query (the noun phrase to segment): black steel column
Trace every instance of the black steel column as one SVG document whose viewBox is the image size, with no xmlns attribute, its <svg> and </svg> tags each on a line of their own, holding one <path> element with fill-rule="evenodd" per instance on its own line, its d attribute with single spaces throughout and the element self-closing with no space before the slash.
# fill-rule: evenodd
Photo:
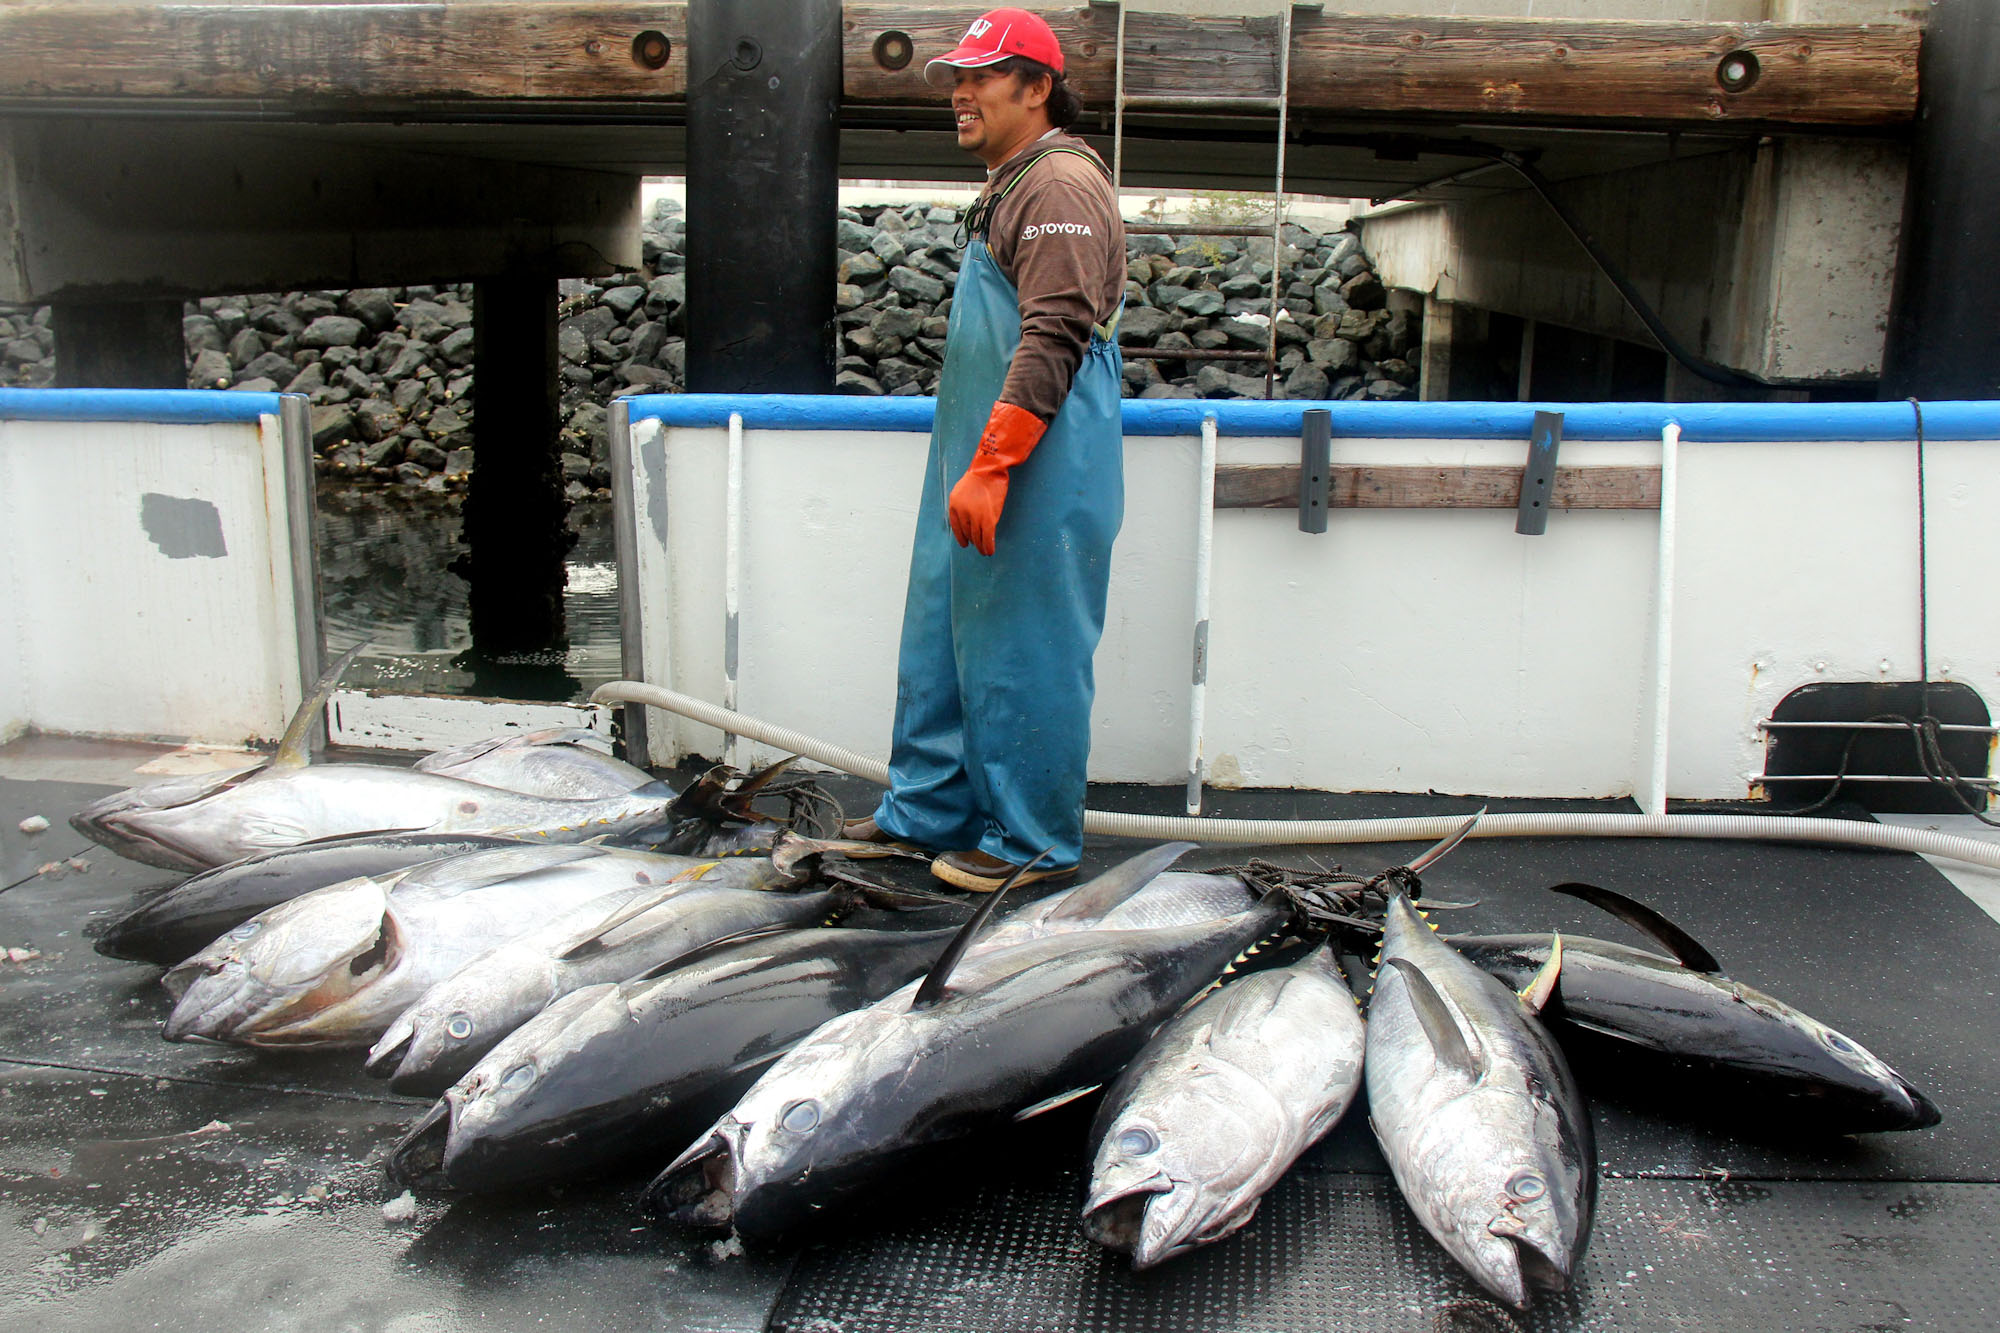
<svg viewBox="0 0 2000 1333">
<path fill-rule="evenodd" d="M 842 86 L 841 0 L 691 0 L 687 13 L 689 85 L 687 97 L 688 221 L 687 242 L 687 388 L 697 392 L 828 393 L 834 377 L 835 265 L 839 114 Z"/>
<path fill-rule="evenodd" d="M 1896 287 L 1885 354 L 1884 398 L 2000 399 L 2000 313 L 1991 291 L 1992 276 L 2000 270 L 2000 13 L 1991 0 L 1937 0 L 1930 13 L 1919 62 L 1921 93 Z"/>
<path fill-rule="evenodd" d="M 556 320 L 557 290 L 552 272 L 528 268 L 477 282 L 474 303 L 476 406 L 473 429 L 475 462 L 463 512 L 463 539 L 469 554 L 453 566 L 468 578 L 470 622 L 475 652 L 488 658 L 553 652 L 564 647 L 564 557 L 573 539 L 567 530 L 558 443 Z"/>
<path fill-rule="evenodd" d="M 187 388 L 182 301 L 175 299 L 116 302 L 55 301 L 52 308 L 52 326 L 55 337 L 55 386 L 65 388 Z"/>
</svg>

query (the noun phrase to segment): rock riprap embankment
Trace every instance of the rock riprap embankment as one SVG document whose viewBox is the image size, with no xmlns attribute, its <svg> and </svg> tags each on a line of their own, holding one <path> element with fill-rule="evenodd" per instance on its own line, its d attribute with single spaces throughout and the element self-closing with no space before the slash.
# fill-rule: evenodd
<svg viewBox="0 0 2000 1333">
<path fill-rule="evenodd" d="M 311 399 L 315 448 L 322 473 L 444 490 L 459 485 L 473 467 L 474 372 L 473 287 L 467 284 L 209 297 L 186 305 L 184 323 L 189 387 L 302 392 Z M 579 500 L 607 488 L 607 404 L 622 394 L 680 391 L 684 384 L 685 225 L 677 203 L 662 199 L 645 222 L 642 271 L 561 283 L 558 332 L 562 464 L 569 496 Z M 935 392 L 961 254 L 957 208 L 917 205 L 842 209 L 838 220 L 837 391 L 864 396 Z M 1280 291 L 1274 396 L 1308 400 L 1415 397 L 1420 328 L 1415 310 L 1395 309 L 1353 231 L 1318 232 L 1288 224 L 1276 253 Z M 1129 241 L 1125 308 L 1117 337 L 1127 347 L 1172 350 L 1265 349 L 1269 338 L 1272 238 L 1134 236 Z M 1127 397 L 1264 398 L 1266 380 L 1258 363 L 1197 358 L 1128 359 L 1123 372 Z M 0 385 L 46 385 L 54 382 L 54 340 L 48 308 L 0 307 Z"/>
</svg>

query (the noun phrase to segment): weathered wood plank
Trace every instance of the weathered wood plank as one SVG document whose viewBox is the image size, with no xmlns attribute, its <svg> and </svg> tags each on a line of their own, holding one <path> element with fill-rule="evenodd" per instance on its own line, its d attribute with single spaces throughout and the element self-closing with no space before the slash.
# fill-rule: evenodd
<svg viewBox="0 0 2000 1333">
<path fill-rule="evenodd" d="M 383 99 L 646 99 L 683 97 L 686 89 L 685 3 L 613 3 L 158 5 L 0 5 L 0 96 L 15 98 L 242 98 L 314 103 Z M 644 32 L 661 33 L 672 47 L 663 66 L 649 69 L 635 55 L 635 40 Z"/>
<path fill-rule="evenodd" d="M 1712 24 L 1517 18 L 1382 17 L 1328 12 L 1296 17 L 1291 68 L 1291 106 L 1337 114 L 1466 114 L 1551 121 L 1786 124 L 1831 127 L 1898 124 L 1914 118 L 1920 33 L 1914 25 Z M 1213 98 L 1274 95 L 1277 89 L 1277 20 L 1133 13 L 1127 18 L 1127 95 Z M 845 100 L 856 105 L 938 104 L 943 97 L 921 79 L 924 60 L 952 46 L 982 7 L 851 3 L 846 6 Z M 1090 106 L 1106 107 L 1114 98 L 1116 10 L 1106 7 L 1043 11 L 1063 44 L 1070 79 Z M 1740 49 L 1756 55 L 1761 73 L 1746 90 L 1726 93 L 1716 79 L 1722 57 Z M 891 30 L 909 34 L 916 56 L 901 70 L 884 69 L 873 56 L 877 38 Z"/>
<path fill-rule="evenodd" d="M 1435 467 L 1400 465 L 1334 465 L 1330 485 L 1331 508 L 1468 508 L 1515 509 L 1518 505 L 1522 470 L 1501 466 Z M 1660 493 L 1660 469 L 1646 466 L 1558 467 L 1551 507 L 1557 509 L 1658 509 Z M 1296 508 L 1299 470 L 1296 464 L 1219 466 L 1216 473 L 1215 502 L 1216 508 Z"/>
</svg>

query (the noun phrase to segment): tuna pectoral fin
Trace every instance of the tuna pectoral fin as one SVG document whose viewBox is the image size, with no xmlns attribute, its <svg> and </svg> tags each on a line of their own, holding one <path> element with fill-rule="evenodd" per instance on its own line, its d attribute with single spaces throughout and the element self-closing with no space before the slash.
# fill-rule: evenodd
<svg viewBox="0 0 2000 1333">
<path fill-rule="evenodd" d="M 1093 1084 L 1063 1092 L 1017 1111 L 1013 1117 L 1015 1122 L 1026 1121 L 1088 1096 L 1104 1085 Z"/>
<path fill-rule="evenodd" d="M 629 898 L 598 922 L 579 931 L 556 945 L 553 951 L 558 960 L 570 961 L 595 950 L 609 934 L 683 893 L 717 866 L 720 862 L 706 862 L 681 873 L 665 883 Z"/>
<path fill-rule="evenodd" d="M 1104 915 L 1144 887 L 1198 844 L 1191 842 L 1169 842 L 1138 854 L 1067 894 L 1061 904 L 1050 913 L 1049 921 L 1071 921 L 1095 919 Z"/>
<path fill-rule="evenodd" d="M 1556 993 L 1561 968 L 1563 947 L 1560 933 L 1553 934 L 1549 956 L 1535 975 L 1518 993 L 1524 1005 L 1532 1012 L 1540 1014 Z"/>
<path fill-rule="evenodd" d="M 1419 967 L 1405 958 L 1396 957 L 1385 960 L 1403 976 L 1413 1008 L 1433 1049 L 1437 1062 L 1471 1079 L 1479 1078 L 1483 1072 L 1481 1061 L 1452 1011 Z"/>
<path fill-rule="evenodd" d="M 1722 971 L 1720 964 L 1709 951 L 1680 928 L 1652 908 L 1616 892 L 1597 886 L 1574 882 L 1551 886 L 1551 891 L 1580 899 L 1598 907 L 1645 934 L 1667 949 L 1684 966 L 1695 971 L 1719 975 Z"/>
<path fill-rule="evenodd" d="M 1016 869 L 990 896 L 960 930 L 947 947 L 939 960 L 925 977 L 910 1005 L 912 1012 L 930 1008 L 943 998 L 950 974 L 976 938 L 991 920 L 1008 890 L 1025 874 L 1043 861 L 1054 850 L 1052 846 L 1042 850 L 1026 864 Z"/>
</svg>

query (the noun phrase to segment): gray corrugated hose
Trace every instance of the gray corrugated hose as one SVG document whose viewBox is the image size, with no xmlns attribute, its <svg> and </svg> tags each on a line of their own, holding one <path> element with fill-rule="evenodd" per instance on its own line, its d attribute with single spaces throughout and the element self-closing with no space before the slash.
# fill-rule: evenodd
<svg viewBox="0 0 2000 1333">
<path fill-rule="evenodd" d="M 2000 870 L 2000 846 L 1954 835 L 1854 821 L 1803 817 L 1723 815 L 1631 815 L 1596 813 L 1486 814 L 1472 832 L 1471 837 L 1651 837 L 1794 842 L 1915 852 Z M 1085 833 L 1152 840 L 1269 845 L 1432 841 L 1448 836 L 1464 822 L 1464 815 L 1336 820 L 1263 820 L 1157 816 L 1085 810 Z M 661 687 L 633 681 L 613 681 L 598 688 L 591 697 L 596 704 L 636 703 L 663 709 L 880 784 L 888 784 L 887 764 Z"/>
</svg>

